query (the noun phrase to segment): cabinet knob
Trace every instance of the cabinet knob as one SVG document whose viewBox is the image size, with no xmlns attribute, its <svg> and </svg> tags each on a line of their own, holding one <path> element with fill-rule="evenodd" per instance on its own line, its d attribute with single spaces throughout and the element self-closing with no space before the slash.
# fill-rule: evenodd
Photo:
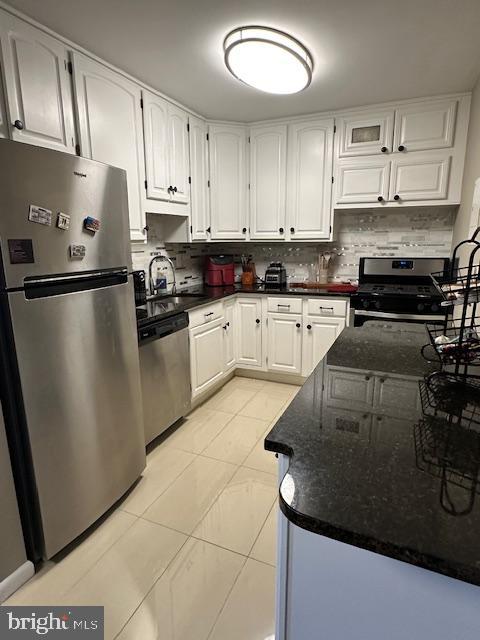
<svg viewBox="0 0 480 640">
<path fill-rule="evenodd" d="M 170 185 L 167 190 L 169 193 L 173 191 L 173 187 Z"/>
<path fill-rule="evenodd" d="M 382 416 L 377 416 L 377 421 L 380 422 L 382 421 Z"/>
<path fill-rule="evenodd" d="M 280 226 L 279 231 L 282 235 L 284 233 L 284 229 L 285 228 L 281 227 Z"/>
<path fill-rule="evenodd" d="M 403 145 L 399 145 L 398 147 L 398 151 L 403 152 L 405 150 L 405 146 Z"/>
<path fill-rule="evenodd" d="M 247 228 L 245 227 L 242 228 L 242 233 L 245 234 L 246 234 L 247 230 Z"/>
<path fill-rule="evenodd" d="M 206 230 L 206 232 L 210 234 L 211 232 L 211 227 L 209 226 Z"/>
<path fill-rule="evenodd" d="M 18 119 L 14 121 L 13 125 L 16 129 L 21 130 L 25 129 L 24 128 L 24 124 L 20 119 L 19 121 Z"/>
<path fill-rule="evenodd" d="M 300 323 L 296 323 L 296 328 L 300 328 L 301 326 L 301 324 Z"/>
<path fill-rule="evenodd" d="M 149 225 L 146 225 L 143 229 L 144 232 L 148 232 L 149 230 Z"/>
<path fill-rule="evenodd" d="M 380 380 L 379 380 L 381 384 L 384 384 L 386 380 L 385 378 L 380 378 Z"/>
<path fill-rule="evenodd" d="M 228 328 L 230 326 L 230 322 L 227 322 L 226 325 Z"/>
<path fill-rule="evenodd" d="M 384 200 L 383 196 L 378 196 L 377 200 L 380 202 L 383 202 Z"/>
<path fill-rule="evenodd" d="M 308 330 L 311 330 L 312 329 L 312 325 L 308 324 L 307 327 Z"/>
<path fill-rule="evenodd" d="M 174 192 L 176 193 L 178 191 L 176 186 L 174 186 L 173 189 Z"/>
<path fill-rule="evenodd" d="M 225 324 L 224 326 L 223 324 L 223 329 L 226 330 L 227 330 L 227 324 Z"/>
<path fill-rule="evenodd" d="M 400 196 L 397 194 L 395 194 L 393 199 L 396 201 L 400 200 Z"/>
<path fill-rule="evenodd" d="M 256 324 L 260 324 L 260 319 L 257 318 L 256 320 Z"/>
<path fill-rule="evenodd" d="M 365 375 L 365 380 L 368 381 L 370 380 L 370 376 L 368 374 L 366 377 Z"/>
<path fill-rule="evenodd" d="M 296 228 L 292 227 L 291 226 L 290 231 L 292 234 L 295 233 L 295 229 Z"/>
<path fill-rule="evenodd" d="M 383 153 L 386 153 L 388 150 L 389 149 L 385 146 L 384 145 L 381 149 L 382 154 Z"/>
</svg>

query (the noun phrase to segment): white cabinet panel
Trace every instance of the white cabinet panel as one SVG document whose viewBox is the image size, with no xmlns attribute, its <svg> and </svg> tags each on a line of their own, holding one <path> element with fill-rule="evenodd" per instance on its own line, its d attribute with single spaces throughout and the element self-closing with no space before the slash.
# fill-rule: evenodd
<svg viewBox="0 0 480 640">
<path fill-rule="evenodd" d="M 268 313 L 268 368 L 269 370 L 295 374 L 301 374 L 302 346 L 302 315 L 292 314 Z"/>
<path fill-rule="evenodd" d="M 402 107 L 396 110 L 394 146 L 394 151 L 413 151 L 426 150 L 449 147 L 453 146 L 457 105 L 457 99 L 432 102 L 428 102 Z"/>
<path fill-rule="evenodd" d="M 321 318 L 314 316 L 307 316 L 304 321 L 302 371 L 302 375 L 306 376 L 310 375 L 317 365 L 324 357 L 338 336 L 345 327 L 345 318 Z"/>
<path fill-rule="evenodd" d="M 388 200 L 389 195 L 390 161 L 388 157 L 379 157 L 345 159 L 339 160 L 337 165 L 336 186 L 336 202 L 340 204 L 353 204 L 367 202 L 376 203 Z"/>
<path fill-rule="evenodd" d="M 235 300 L 233 299 L 225 302 L 224 305 L 224 320 L 225 322 L 223 326 L 224 332 L 224 342 L 223 346 L 224 360 L 224 371 L 227 371 L 236 365 L 236 342 L 235 338 L 236 328 L 236 316 L 235 311 L 236 307 Z"/>
<path fill-rule="evenodd" d="M 333 140 L 334 122 L 332 118 L 295 123 L 289 126 L 287 206 L 288 234 L 289 240 L 316 239 L 328 239 L 330 235 L 332 208 Z"/>
<path fill-rule="evenodd" d="M 329 406 L 336 406 L 350 408 L 353 404 L 360 409 L 370 409 L 373 405 L 375 379 L 373 375 L 367 372 L 352 372 L 328 366 L 326 370 L 325 387 L 326 401 Z"/>
<path fill-rule="evenodd" d="M 62 43 L 39 30 L 3 11 L 0 14 L 0 37 L 6 87 L 5 88 L 10 122 L 10 135 L 14 140 L 75 154 L 75 145 L 73 117 L 73 108 L 69 74 L 67 69 L 68 51 Z M 17 128 L 12 124 L 16 122 L 24 128 Z"/>
<path fill-rule="evenodd" d="M 140 108 L 141 91 L 138 85 L 98 63 L 80 54 L 74 53 L 74 81 L 78 113 L 80 142 L 82 155 L 126 170 L 127 174 L 128 198 L 131 236 L 132 240 L 144 240 L 145 215 L 142 204 L 142 192 L 145 173 L 141 106 Z"/>
<path fill-rule="evenodd" d="M 237 363 L 241 366 L 262 367 L 263 363 L 262 336 L 262 301 L 260 296 L 257 298 L 238 298 L 237 303 L 237 321 L 238 327 L 235 333 L 237 342 Z"/>
<path fill-rule="evenodd" d="M 415 417 L 421 409 L 421 405 L 418 380 L 406 380 L 401 378 L 391 377 L 386 375 L 382 377 L 376 377 L 375 388 L 375 395 L 374 399 L 375 411 L 401 418 L 407 418 L 411 415 L 405 413 L 405 408 L 415 408 L 411 416 Z"/>
<path fill-rule="evenodd" d="M 224 321 L 223 317 L 203 325 L 190 329 L 190 350 L 191 364 L 192 396 L 194 397 L 205 390 L 221 378 L 223 374 L 224 368 L 223 348 L 224 332 L 223 327 Z"/>
<path fill-rule="evenodd" d="M 245 239 L 247 232 L 247 191 L 246 168 L 246 128 L 242 126 L 226 125 L 210 125 L 209 130 L 209 147 L 210 171 L 211 235 L 212 239 Z"/>
<path fill-rule="evenodd" d="M 143 114 L 145 138 L 145 148 L 147 187 L 147 199 L 161 200 L 173 203 L 188 204 L 189 200 L 189 187 L 188 183 L 189 171 L 188 132 L 188 116 L 185 112 L 162 98 L 147 91 L 143 91 Z"/>
<path fill-rule="evenodd" d="M 250 235 L 251 239 L 285 239 L 286 181 L 286 155 L 287 129 L 286 125 L 277 125 L 252 128 L 250 132 Z"/>
<path fill-rule="evenodd" d="M 392 152 L 393 136 L 394 109 L 384 111 L 353 114 L 336 119 L 337 129 L 339 140 L 339 157 L 363 155 L 371 155 Z"/>
<path fill-rule="evenodd" d="M 398 156 L 392 160 L 392 168 L 390 200 L 407 201 L 430 200 L 439 200 L 446 199 L 448 195 L 451 156 L 449 152 L 436 151 L 432 152 L 415 153 Z"/>
<path fill-rule="evenodd" d="M 191 191 L 191 240 L 208 240 L 208 235 L 207 230 L 209 223 L 208 174 L 207 126 L 204 120 L 191 116 L 189 117 L 190 131 L 189 135 L 190 155 Z"/>
<path fill-rule="evenodd" d="M 167 144 L 169 156 L 169 172 L 173 188 L 172 197 L 172 201 L 178 203 L 185 204 L 189 202 L 189 188 L 188 184 L 189 170 L 188 135 L 188 117 L 186 112 L 173 105 L 169 104 L 168 109 L 169 118 L 168 121 L 168 135 Z"/>
</svg>

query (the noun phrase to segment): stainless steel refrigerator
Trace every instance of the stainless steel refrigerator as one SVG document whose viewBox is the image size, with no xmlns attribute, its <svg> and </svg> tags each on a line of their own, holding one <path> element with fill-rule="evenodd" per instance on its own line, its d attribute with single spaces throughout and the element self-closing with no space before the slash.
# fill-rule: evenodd
<svg viewBox="0 0 480 640">
<path fill-rule="evenodd" d="M 50 558 L 97 520 L 136 481 L 145 466 L 145 455 L 135 310 L 131 265 L 126 177 L 123 170 L 67 154 L 0 139 L 0 377 L 2 402 L 27 548 L 30 559 Z"/>
</svg>

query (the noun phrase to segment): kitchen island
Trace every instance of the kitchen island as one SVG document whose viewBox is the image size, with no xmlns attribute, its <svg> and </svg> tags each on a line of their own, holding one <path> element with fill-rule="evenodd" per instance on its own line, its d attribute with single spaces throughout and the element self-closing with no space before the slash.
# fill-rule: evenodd
<svg viewBox="0 0 480 640">
<path fill-rule="evenodd" d="M 346 328 L 266 438 L 265 448 L 279 455 L 279 519 L 277 573 L 277 640 L 309 640 L 313 638 L 383 640 L 472 640 L 480 634 L 480 508 L 476 493 L 478 434 L 473 430 L 452 439 L 452 468 L 447 468 L 436 461 L 432 444 L 442 435 L 423 419 L 418 380 L 435 369 L 420 356 L 420 347 L 428 341 L 422 325 L 368 322 L 361 328 Z"/>
</svg>

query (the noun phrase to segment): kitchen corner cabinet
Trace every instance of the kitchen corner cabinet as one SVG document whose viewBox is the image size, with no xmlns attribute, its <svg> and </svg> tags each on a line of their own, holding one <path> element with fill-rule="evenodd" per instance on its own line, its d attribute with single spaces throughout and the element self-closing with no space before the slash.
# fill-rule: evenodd
<svg viewBox="0 0 480 640">
<path fill-rule="evenodd" d="M 143 207 L 143 185 L 145 173 L 140 87 L 123 76 L 81 54 L 75 53 L 73 58 L 74 80 L 77 107 L 81 155 L 118 167 L 125 169 L 127 174 L 128 198 L 131 240 L 145 240 L 145 213 Z"/>
<path fill-rule="evenodd" d="M 191 229 L 190 240 L 206 241 L 208 238 L 208 231 L 210 216 L 208 185 L 208 159 L 207 136 L 208 130 L 205 120 L 191 116 L 189 118 L 189 139 L 191 188 Z"/>
<path fill-rule="evenodd" d="M 186 112 L 170 103 L 166 100 L 147 91 L 143 91 L 143 118 L 145 142 L 146 184 L 146 200 L 162 201 L 166 204 L 159 205 L 161 213 L 188 214 L 188 209 L 169 205 L 186 205 L 190 202 L 189 166 L 188 116 Z"/>
<path fill-rule="evenodd" d="M 273 371 L 300 375 L 302 366 L 302 314 L 286 313 L 268 313 L 268 340 L 267 363 L 268 369 Z"/>
<path fill-rule="evenodd" d="M 224 331 L 223 327 L 225 323 L 224 317 L 220 317 L 205 324 L 191 328 L 189 332 L 190 336 L 191 379 L 192 387 L 192 396 L 195 397 L 207 389 L 216 382 L 221 379 L 224 373 L 224 357 L 223 353 L 224 337 Z"/>
<path fill-rule="evenodd" d="M 234 125 L 215 125 L 209 125 L 210 190 L 211 232 L 211 240 L 247 240 L 247 177 L 246 148 L 247 140 L 246 127 Z"/>
<path fill-rule="evenodd" d="M 328 119 L 317 119 L 294 123 L 289 126 L 287 180 L 287 236 L 289 240 L 330 239 L 331 232 L 332 208 L 333 146 L 334 126 L 333 117 Z"/>
<path fill-rule="evenodd" d="M 286 236 L 285 222 L 286 208 L 286 163 L 287 125 L 273 125 L 250 128 L 250 236 L 251 240 L 274 239 L 284 240 Z"/>
<path fill-rule="evenodd" d="M 256 296 L 254 297 L 239 297 L 237 300 L 237 365 L 258 368 L 263 368 L 263 323 L 262 296 Z"/>
<path fill-rule="evenodd" d="M 75 139 L 72 96 L 68 64 L 69 58 L 67 49 L 61 42 L 6 12 L 0 10 L 0 36 L 1 52 L 4 76 L 9 135 L 13 140 L 75 154 Z"/>
</svg>

